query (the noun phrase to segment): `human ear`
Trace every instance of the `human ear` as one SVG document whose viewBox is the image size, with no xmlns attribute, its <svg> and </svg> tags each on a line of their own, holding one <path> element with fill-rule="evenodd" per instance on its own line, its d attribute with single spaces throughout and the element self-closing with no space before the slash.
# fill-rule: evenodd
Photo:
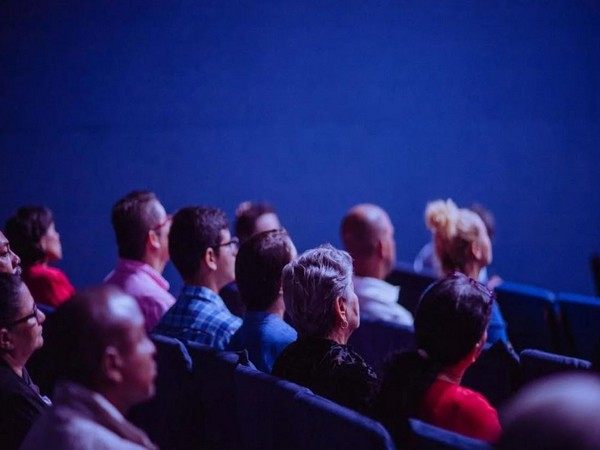
<svg viewBox="0 0 600 450">
<path fill-rule="evenodd" d="M 105 350 L 102 360 L 101 369 L 105 377 L 112 382 L 116 384 L 120 383 L 123 378 L 121 371 L 123 363 L 120 353 L 116 347 L 112 346 L 108 346 Z"/>
<path fill-rule="evenodd" d="M 10 336 L 9 332 L 7 328 L 3 328 L 1 329 L 0 330 L 0 349 L 7 351 L 13 349 L 14 345 Z"/>
<path fill-rule="evenodd" d="M 210 246 L 205 252 L 203 261 L 209 269 L 213 271 L 217 270 L 217 256 L 214 249 Z"/>
<path fill-rule="evenodd" d="M 148 233 L 147 239 L 150 246 L 156 249 L 160 248 L 160 242 L 159 237 L 156 231 L 152 230 L 151 229 Z"/>
<path fill-rule="evenodd" d="M 335 301 L 335 311 L 342 328 L 347 328 L 348 326 L 347 310 L 347 306 L 346 302 L 344 298 L 340 296 L 338 296 Z"/>
</svg>

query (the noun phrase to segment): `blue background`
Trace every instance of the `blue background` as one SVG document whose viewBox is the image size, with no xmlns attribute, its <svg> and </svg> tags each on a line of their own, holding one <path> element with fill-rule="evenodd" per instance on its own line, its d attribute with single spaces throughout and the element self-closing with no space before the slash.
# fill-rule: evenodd
<svg viewBox="0 0 600 450">
<path fill-rule="evenodd" d="M 498 220 L 494 268 L 504 279 L 588 294 L 594 292 L 587 259 L 592 251 L 600 251 L 600 9 L 598 1 L 569 0 L 343 1 L 221 1 L 7 2 L 0 6 L 0 147 L 1 151 L 0 222 L 22 204 L 46 204 L 54 210 L 64 249 L 62 266 L 77 287 L 100 281 L 115 264 L 116 252 L 109 211 L 114 201 L 132 189 L 154 189 L 169 211 L 190 204 L 211 204 L 225 209 L 231 218 L 239 201 L 270 199 L 301 251 L 326 241 L 339 245 L 338 227 L 344 212 L 356 202 L 374 201 L 388 210 L 395 225 L 399 260 L 411 260 L 430 236 L 422 221 L 426 201 L 450 197 L 464 207 L 476 199 L 494 211 Z M 181 284 L 171 264 L 165 273 L 176 292 Z"/>
</svg>

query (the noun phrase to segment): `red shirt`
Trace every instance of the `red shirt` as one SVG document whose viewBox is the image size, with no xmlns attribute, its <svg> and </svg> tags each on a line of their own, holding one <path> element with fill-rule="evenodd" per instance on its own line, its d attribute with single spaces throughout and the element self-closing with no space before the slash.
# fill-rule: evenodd
<svg viewBox="0 0 600 450">
<path fill-rule="evenodd" d="M 36 264 L 22 271 L 22 278 L 29 289 L 35 301 L 39 303 L 53 307 L 56 307 L 68 299 L 75 293 L 75 289 L 71 284 L 66 275 L 60 269 L 41 264 Z"/>
<path fill-rule="evenodd" d="M 422 399 L 418 414 L 418 418 L 435 426 L 459 433 L 467 436 L 491 442 L 496 442 L 500 436 L 501 430 L 497 412 L 481 394 L 450 382 L 438 379 L 432 385 Z"/>
</svg>

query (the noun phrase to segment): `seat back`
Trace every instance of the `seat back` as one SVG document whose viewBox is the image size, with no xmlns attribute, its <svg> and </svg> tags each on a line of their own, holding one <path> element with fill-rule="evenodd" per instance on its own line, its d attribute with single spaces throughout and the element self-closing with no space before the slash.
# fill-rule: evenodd
<svg viewBox="0 0 600 450">
<path fill-rule="evenodd" d="M 489 402 L 496 407 L 511 396 L 519 387 L 521 383 L 520 376 L 520 368 L 518 355 L 502 341 L 498 341 L 486 348 L 472 366 L 467 369 L 462 381 L 463 385 L 484 395 Z"/>
<path fill-rule="evenodd" d="M 524 384 L 534 380 L 556 373 L 568 371 L 588 371 L 591 367 L 591 362 L 585 360 L 556 354 L 533 349 L 526 349 L 521 352 L 520 357 L 520 363 L 521 377 Z"/>
<path fill-rule="evenodd" d="M 411 265 L 404 263 L 399 263 L 385 280 L 393 285 L 400 286 L 399 303 L 414 315 L 421 295 L 427 287 L 437 279 L 435 276 L 415 272 Z"/>
<path fill-rule="evenodd" d="M 567 293 L 560 293 L 557 299 L 560 311 L 563 335 L 566 342 L 565 353 L 571 356 L 588 360 L 593 358 L 594 350 L 596 345 L 599 341 L 600 335 L 600 298 Z"/>
<path fill-rule="evenodd" d="M 515 283 L 505 282 L 496 288 L 497 300 L 503 316 L 507 323 L 510 341 L 517 352 L 527 348 L 535 348 L 546 351 L 560 352 L 559 334 L 557 322 L 557 309 L 555 296 L 551 291 Z"/>
<path fill-rule="evenodd" d="M 376 371 L 380 372 L 386 357 L 391 352 L 403 350 L 413 347 L 415 339 L 413 327 L 395 324 L 390 322 L 366 320 L 361 319 L 360 327 L 354 331 L 349 340 L 349 344 L 366 360 Z"/>
<path fill-rule="evenodd" d="M 197 448 L 199 443 L 198 439 L 197 426 L 200 420 L 200 411 L 196 393 L 196 389 L 192 375 L 192 359 L 183 343 L 174 338 L 158 335 L 151 336 L 157 350 L 156 359 L 158 367 L 158 374 L 156 380 L 156 394 L 152 399 L 133 408 L 129 415 L 130 420 L 135 424 L 146 431 L 151 439 L 161 448 L 167 448 L 176 450 L 191 449 Z"/>
<path fill-rule="evenodd" d="M 416 447 L 420 450 L 456 450 L 461 449 L 465 450 L 469 449 L 476 450 L 492 450 L 492 446 L 486 442 L 436 427 L 416 419 L 409 419 L 411 429 L 416 443 Z"/>
</svg>

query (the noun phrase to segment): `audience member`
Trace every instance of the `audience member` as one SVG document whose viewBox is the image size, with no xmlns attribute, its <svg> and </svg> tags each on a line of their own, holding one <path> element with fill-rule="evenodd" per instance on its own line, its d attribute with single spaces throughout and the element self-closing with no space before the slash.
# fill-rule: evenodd
<svg viewBox="0 0 600 450">
<path fill-rule="evenodd" d="M 494 295 L 484 286 L 460 273 L 456 273 L 433 283 L 424 293 L 417 308 L 415 319 L 415 330 L 417 349 L 394 354 L 387 361 L 383 376 L 381 389 L 374 406 L 374 416 L 384 424 L 397 442 L 405 442 L 408 437 L 408 417 L 414 417 L 439 427 L 473 437 L 493 442 L 497 440 L 501 431 L 497 412 L 482 395 L 460 385 L 465 370 L 478 358 L 486 341 L 486 329 L 489 323 Z"/>
<path fill-rule="evenodd" d="M 430 241 L 422 248 L 414 260 L 413 267 L 416 272 L 437 276 L 443 276 L 441 265 L 435 251 L 434 243 Z M 487 209 L 482 205 L 478 203 L 473 203 L 468 209 L 476 213 L 482 219 L 491 242 L 495 233 L 496 225 L 495 218 L 492 212 Z M 478 280 L 492 289 L 503 281 L 497 276 L 488 277 L 488 267 L 483 267 L 480 272 Z"/>
<path fill-rule="evenodd" d="M 428 228 L 432 231 L 436 254 L 441 264 L 442 272 L 447 275 L 457 271 L 465 274 L 474 280 L 478 280 L 481 270 L 492 262 L 492 249 L 491 242 L 482 219 L 473 211 L 466 209 L 459 209 L 453 201 L 449 199 L 447 201 L 439 200 L 429 203 L 426 209 L 425 218 Z M 506 325 L 496 301 L 493 303 L 492 316 L 488 330 L 488 343 L 493 343 L 500 340 L 508 343 Z"/>
<path fill-rule="evenodd" d="M 22 260 L 14 253 L 10 247 L 10 243 L 4 234 L 0 230 L 0 272 L 15 274 L 20 276 L 22 270 L 20 265 Z"/>
<path fill-rule="evenodd" d="M 382 320 L 412 326 L 414 317 L 398 303 L 400 288 L 387 283 L 384 279 L 392 270 L 396 261 L 396 246 L 394 236 L 394 228 L 388 215 L 382 208 L 371 204 L 360 204 L 355 206 L 347 213 L 342 222 L 341 229 L 342 240 L 347 250 L 353 258 L 354 274 L 354 288 L 359 300 L 361 319 Z"/>
<path fill-rule="evenodd" d="M 284 267 L 282 276 L 283 292 L 286 308 L 299 335 L 298 340 L 288 346 L 275 361 L 272 374 L 307 387 L 316 393 L 347 407 L 363 412 L 367 411 L 378 387 L 377 377 L 373 369 L 347 345 L 348 338 L 360 324 L 358 299 L 353 289 L 352 278 L 352 261 L 350 255 L 329 245 L 307 251 Z"/>
<path fill-rule="evenodd" d="M 273 208 L 267 203 L 254 203 L 247 201 L 240 204 L 236 211 L 236 216 L 235 231 L 237 236 L 242 244 L 252 236 L 259 233 L 266 231 L 281 229 L 281 224 Z"/>
<path fill-rule="evenodd" d="M 226 216 L 221 210 L 215 208 L 191 206 L 181 209 L 174 216 L 169 239 L 169 248 L 172 260 L 184 282 L 184 286 L 176 302 L 161 319 L 154 332 L 177 338 L 185 342 L 195 342 L 223 349 L 227 346 L 233 335 L 241 325 L 241 319 L 231 314 L 217 293 L 224 286 L 234 280 L 235 261 L 239 242 L 236 237 L 231 237 Z"/>
<path fill-rule="evenodd" d="M 503 427 L 503 432 L 497 447 L 499 450 L 518 449 L 543 450 L 595 450 L 600 448 L 600 379 L 596 375 L 577 373 L 555 375 L 539 380 L 525 387 L 501 409 L 500 414 Z"/>
<path fill-rule="evenodd" d="M 147 191 L 133 191 L 118 201 L 112 208 L 112 222 L 117 243 L 119 258 L 115 269 L 105 278 L 104 283 L 115 285 L 136 299 L 145 319 L 145 325 L 148 332 L 152 330 L 167 310 L 175 303 L 175 298 L 168 292 L 169 284 L 162 274 L 169 259 L 168 237 L 171 224 L 171 219 L 154 193 Z"/>
<path fill-rule="evenodd" d="M 242 326 L 238 329 L 229 345 L 229 350 L 238 350 L 247 349 L 250 359 L 258 369 L 270 373 L 275 360 L 286 347 L 297 339 L 297 332 L 283 320 L 285 309 L 281 280 L 282 268 L 298 255 L 294 245 L 285 230 L 271 230 L 254 235 L 241 245 L 235 264 L 236 281 L 247 310 Z"/>
<path fill-rule="evenodd" d="M 5 225 L 5 233 L 13 248 L 20 257 L 23 269 L 22 276 L 36 302 L 52 307 L 56 307 L 69 298 L 76 292 L 64 272 L 57 268 L 47 265 L 62 259 L 62 248 L 59 234 L 56 229 L 52 212 L 49 208 L 40 206 L 22 207 L 12 216 L 8 220 Z"/>
<path fill-rule="evenodd" d="M 43 313 L 37 309 L 33 299 L 27 287 L 16 274 L 0 273 L 0 448 L 7 450 L 17 449 L 33 423 L 50 403 L 48 399 L 41 396 L 39 390 L 30 378 L 25 365 L 35 350 L 43 345 L 42 327 L 45 317 Z"/>
<path fill-rule="evenodd" d="M 268 203 L 254 203 L 247 201 L 240 204 L 236 211 L 236 215 L 235 232 L 241 244 L 254 235 L 265 231 L 281 229 L 281 225 L 278 218 L 273 209 Z M 242 300 L 236 283 L 232 282 L 225 286 L 219 293 L 229 310 L 236 316 L 243 318 L 246 313 L 246 306 Z"/>
<path fill-rule="evenodd" d="M 124 416 L 131 407 L 151 397 L 154 393 L 154 380 L 156 375 L 155 348 L 144 329 L 144 318 L 135 300 L 114 286 L 102 286 L 81 292 L 59 307 L 54 314 L 56 333 L 52 342 L 52 353 L 59 382 L 54 391 L 54 405 L 35 422 L 21 448 L 25 450 L 78 450 L 107 449 L 116 450 L 157 449 L 145 433 L 126 420 Z"/>
</svg>

